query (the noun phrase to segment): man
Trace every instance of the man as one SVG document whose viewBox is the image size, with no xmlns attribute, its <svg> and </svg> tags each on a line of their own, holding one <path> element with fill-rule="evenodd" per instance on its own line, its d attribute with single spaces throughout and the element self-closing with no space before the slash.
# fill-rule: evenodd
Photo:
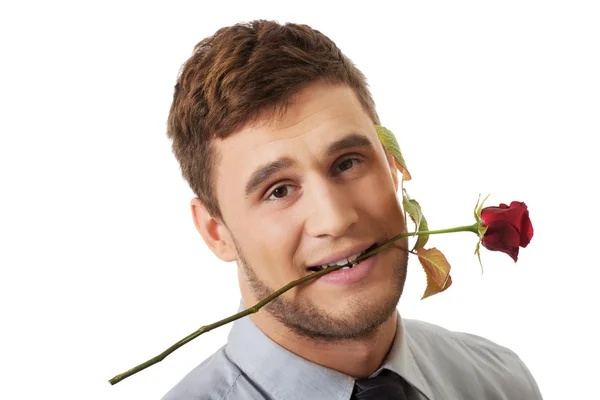
<svg viewBox="0 0 600 400">
<path fill-rule="evenodd" d="M 542 399 L 535 382 L 524 364 L 513 352 L 479 337 L 449 331 L 426 323 L 402 319 L 396 308 L 404 287 L 408 253 L 397 249 L 385 250 L 355 265 L 356 256 L 398 234 L 404 227 L 403 213 L 396 195 L 400 181 L 392 159 L 379 141 L 373 125 L 380 123 L 364 76 L 325 35 L 306 26 L 263 21 L 226 27 L 198 44 L 192 57 L 185 63 L 177 83 L 167 129 L 184 176 L 197 196 L 190 202 L 195 225 L 208 246 L 222 261 L 237 261 L 243 308 L 250 307 L 286 284 L 336 262 L 352 265 L 292 289 L 256 313 L 234 322 L 227 344 L 192 371 L 163 398 L 167 400 L 216 399 L 338 400 L 359 399 Z M 397 245 L 407 248 L 405 238 Z"/>
</svg>

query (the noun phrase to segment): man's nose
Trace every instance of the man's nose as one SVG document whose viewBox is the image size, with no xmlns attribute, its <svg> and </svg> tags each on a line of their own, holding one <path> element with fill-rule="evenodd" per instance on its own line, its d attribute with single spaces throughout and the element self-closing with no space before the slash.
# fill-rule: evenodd
<svg viewBox="0 0 600 400">
<path fill-rule="evenodd" d="M 340 186 L 329 183 L 320 185 L 312 190 L 311 201 L 308 205 L 309 211 L 309 216 L 305 225 L 305 229 L 308 235 L 312 237 L 319 237 L 328 236 L 339 237 L 345 234 L 352 225 L 358 221 L 358 213 L 354 206 L 354 202 L 351 195 Z"/>
</svg>

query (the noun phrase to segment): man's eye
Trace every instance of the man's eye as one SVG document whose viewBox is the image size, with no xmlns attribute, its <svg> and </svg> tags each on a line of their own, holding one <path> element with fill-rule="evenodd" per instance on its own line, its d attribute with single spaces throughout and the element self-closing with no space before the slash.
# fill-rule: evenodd
<svg viewBox="0 0 600 400">
<path fill-rule="evenodd" d="M 337 165 L 338 170 L 342 172 L 350 169 L 355 166 L 355 162 L 357 164 L 363 161 L 357 158 L 348 158 L 344 160 L 343 160 L 339 163 Z"/>
<path fill-rule="evenodd" d="M 290 189 L 293 185 L 282 185 L 275 188 L 275 189 L 271 191 L 269 196 L 266 200 L 277 200 L 285 198 L 291 191 Z"/>
</svg>

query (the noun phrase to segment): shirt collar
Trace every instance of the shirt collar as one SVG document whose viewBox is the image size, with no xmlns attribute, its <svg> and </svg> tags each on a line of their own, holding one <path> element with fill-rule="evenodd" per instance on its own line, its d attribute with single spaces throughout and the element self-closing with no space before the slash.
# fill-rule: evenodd
<svg viewBox="0 0 600 400">
<path fill-rule="evenodd" d="M 434 400 L 431 389 L 418 366 L 408 343 L 406 330 L 402 318 L 398 315 L 398 324 L 395 338 L 389 353 L 381 368 L 372 375 L 376 375 L 384 368 L 391 370 L 401 376 L 424 396 L 429 400 Z"/>
<path fill-rule="evenodd" d="M 228 356 L 250 379 L 276 398 L 284 400 L 305 400 L 305 393 L 314 393 L 314 398 L 323 398 L 335 400 L 350 400 L 355 381 L 352 377 L 309 361 L 287 350 L 275 342 L 262 332 L 248 316 L 235 321 L 229 335 L 226 350 Z M 434 400 L 430 389 L 416 363 L 405 338 L 404 324 L 399 316 L 396 338 L 384 363 L 372 376 L 379 374 L 384 367 L 400 375 L 430 400 Z M 245 308 L 241 303 L 240 312 Z"/>
</svg>

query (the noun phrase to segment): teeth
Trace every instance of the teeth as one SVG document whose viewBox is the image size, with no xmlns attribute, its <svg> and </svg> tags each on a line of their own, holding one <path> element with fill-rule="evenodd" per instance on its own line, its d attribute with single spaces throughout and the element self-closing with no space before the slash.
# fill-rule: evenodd
<svg viewBox="0 0 600 400">
<path fill-rule="evenodd" d="M 360 252 L 347 258 L 342 259 L 332 263 L 321 265 L 322 269 L 326 268 L 330 266 L 339 265 L 343 266 L 344 265 L 351 264 L 352 267 L 356 265 L 358 263 L 354 263 L 354 259 L 355 261 L 360 255 L 364 253 L 365 252 Z M 351 267 L 344 267 L 346 268 L 340 268 L 342 269 L 346 269 Z"/>
<path fill-rule="evenodd" d="M 360 256 L 365 253 L 370 249 L 357 253 L 347 258 L 342 259 L 332 263 L 324 264 L 320 266 L 310 267 L 313 271 L 325 269 L 331 266 L 338 265 L 344 267 L 339 270 L 352 268 L 359 263 L 354 261 Z"/>
<path fill-rule="evenodd" d="M 348 259 L 344 258 L 345 259 L 338 260 L 337 262 L 326 264 L 329 266 L 340 265 L 344 265 L 348 264 Z"/>
</svg>

